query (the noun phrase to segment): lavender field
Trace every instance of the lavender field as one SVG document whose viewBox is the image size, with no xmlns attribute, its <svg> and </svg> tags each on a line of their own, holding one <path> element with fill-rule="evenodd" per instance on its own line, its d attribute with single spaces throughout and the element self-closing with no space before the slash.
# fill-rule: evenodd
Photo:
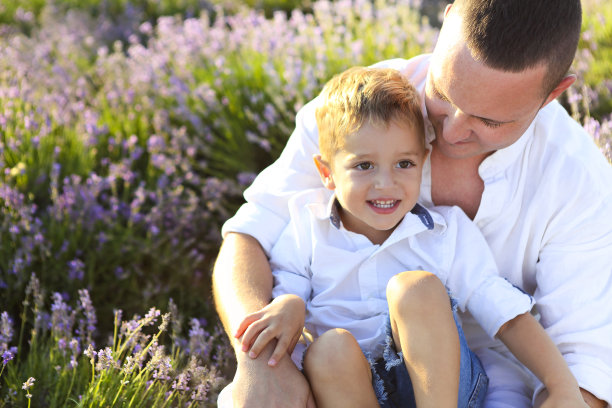
<svg viewBox="0 0 612 408">
<path fill-rule="evenodd" d="M 292 130 L 295 111 L 316 95 L 332 74 L 353 65 L 367 65 L 386 58 L 409 57 L 433 50 L 439 22 L 423 16 L 416 1 L 378 1 L 364 0 L 316 1 L 301 9 L 273 12 L 270 0 L 246 8 L 237 3 L 225 8 L 200 0 L 37 0 L 0 3 L 0 314 L 0 407 L 130 406 L 215 406 L 216 395 L 232 377 L 233 355 L 215 315 L 210 288 L 210 271 L 221 240 L 220 227 L 242 202 L 242 192 L 257 174 L 278 156 Z M 583 40 L 573 68 L 580 78 L 561 101 L 575 119 L 586 128 L 607 158 L 612 161 L 612 3 L 606 0 L 584 0 Z M 277 3 L 288 10 L 287 1 Z"/>
</svg>

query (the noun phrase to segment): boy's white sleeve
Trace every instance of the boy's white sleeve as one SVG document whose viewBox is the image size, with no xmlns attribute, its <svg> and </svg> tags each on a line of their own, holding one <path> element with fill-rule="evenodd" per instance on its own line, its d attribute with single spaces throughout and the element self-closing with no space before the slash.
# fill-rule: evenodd
<svg viewBox="0 0 612 408">
<path fill-rule="evenodd" d="M 273 298 L 283 294 L 294 294 L 300 296 L 306 304 L 309 299 L 311 292 L 311 281 L 310 258 L 311 249 L 310 242 L 310 229 L 308 223 L 308 217 L 303 217 L 307 211 L 305 208 L 297 209 L 290 204 L 292 208 L 291 213 L 291 220 L 287 226 L 282 232 L 276 243 L 272 248 L 270 261 L 274 282 L 272 293 Z"/>
<path fill-rule="evenodd" d="M 458 206 L 441 210 L 447 221 L 447 250 L 451 253 L 447 286 L 462 311 L 468 310 L 489 336 L 494 337 L 503 324 L 521 314 L 531 311 L 534 301 L 532 297 L 500 276 L 493 256 L 485 239 L 480 231 Z"/>
</svg>

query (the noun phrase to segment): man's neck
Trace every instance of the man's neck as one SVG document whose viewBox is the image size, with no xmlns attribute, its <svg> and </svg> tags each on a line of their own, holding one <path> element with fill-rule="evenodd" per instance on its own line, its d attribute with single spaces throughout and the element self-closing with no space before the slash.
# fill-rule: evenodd
<svg viewBox="0 0 612 408">
<path fill-rule="evenodd" d="M 477 156 L 470 158 L 454 159 L 443 155 L 436 149 L 434 144 L 431 154 L 431 180 L 432 186 L 431 190 L 432 200 L 435 205 L 459 206 L 472 220 L 476 216 L 481 200 L 484 189 L 484 183 L 478 173 L 478 168 L 486 156 Z"/>
</svg>

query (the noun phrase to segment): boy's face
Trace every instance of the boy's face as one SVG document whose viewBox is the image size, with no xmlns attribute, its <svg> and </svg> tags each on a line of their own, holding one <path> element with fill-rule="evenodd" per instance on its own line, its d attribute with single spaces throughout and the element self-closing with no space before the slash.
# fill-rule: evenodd
<svg viewBox="0 0 612 408">
<path fill-rule="evenodd" d="M 346 229 L 366 236 L 374 243 L 380 244 L 390 235 L 394 228 L 415 205 L 419 196 L 422 169 L 426 154 L 421 141 L 421 136 L 410 126 L 392 121 L 388 128 L 375 126 L 369 123 L 364 124 L 360 130 L 346 137 L 344 147 L 335 153 L 328 164 L 316 161 L 322 179 L 327 188 L 334 190 L 338 201 L 342 207 L 341 218 Z"/>
</svg>

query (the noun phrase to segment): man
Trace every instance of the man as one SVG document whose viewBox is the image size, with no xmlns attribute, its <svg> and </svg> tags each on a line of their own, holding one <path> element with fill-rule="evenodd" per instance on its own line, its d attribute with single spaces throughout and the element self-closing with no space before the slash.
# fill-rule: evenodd
<svg viewBox="0 0 612 408">
<path fill-rule="evenodd" d="M 554 100 L 576 80 L 574 76 L 566 74 L 574 56 L 580 31 L 581 14 L 579 1 L 529 0 L 458 0 L 445 11 L 445 18 L 434 53 L 406 60 L 391 60 L 379 65 L 398 69 L 423 93 L 426 118 L 430 121 L 431 155 L 424 169 L 420 201 L 423 205 L 458 205 L 484 233 L 503 277 L 534 296 L 543 326 L 557 345 L 581 387 L 586 402 L 592 407 L 610 406 L 612 396 L 612 294 L 612 169 L 581 127 Z M 269 303 L 273 279 L 265 256 L 288 220 L 286 201 L 296 191 L 321 186 L 310 160 L 316 151 L 315 99 L 298 113 L 295 131 L 278 161 L 263 172 L 245 194 L 248 202 L 224 228 L 226 236 L 212 277 L 218 310 L 228 332 L 232 334 L 245 315 Z M 265 365 L 273 346 L 255 360 L 240 352 L 239 341 L 235 341 L 238 367 L 232 390 L 235 406 L 315 406 L 302 374 L 285 358 L 274 369 Z M 545 391 L 502 345 L 486 336 L 469 315 L 465 315 L 463 327 L 471 347 L 478 354 L 490 378 L 486 407 L 524 407 L 539 404 Z"/>
</svg>

